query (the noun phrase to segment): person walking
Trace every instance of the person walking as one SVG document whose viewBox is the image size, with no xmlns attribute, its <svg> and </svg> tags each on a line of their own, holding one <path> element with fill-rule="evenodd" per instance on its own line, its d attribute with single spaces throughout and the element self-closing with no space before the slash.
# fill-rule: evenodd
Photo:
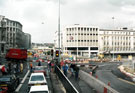
<svg viewBox="0 0 135 93">
<path fill-rule="evenodd" d="M 74 67 L 75 73 L 75 79 L 78 80 L 79 72 L 79 67 L 75 65 L 75 69 Z"/>
<path fill-rule="evenodd" d="M 67 76 L 68 66 L 67 64 L 64 64 L 62 68 L 63 68 L 63 73 L 64 71 L 65 76 Z"/>
<path fill-rule="evenodd" d="M 70 67 L 71 72 L 71 76 L 74 76 L 74 72 L 75 64 L 71 64 Z"/>
<path fill-rule="evenodd" d="M 30 69 L 31 73 L 33 69 L 33 65 L 31 61 L 30 63 Z"/>
<path fill-rule="evenodd" d="M 22 74 L 23 70 L 23 63 L 21 61 L 20 66 L 20 71 Z"/>
<path fill-rule="evenodd" d="M 41 66 L 41 61 L 39 61 L 38 64 L 38 66 Z"/>
<path fill-rule="evenodd" d="M 14 64 L 13 66 L 14 72 L 15 75 L 17 71 L 17 66 L 15 62 Z"/>
<path fill-rule="evenodd" d="M 11 62 L 9 60 L 8 67 L 8 73 L 11 74 Z"/>
</svg>

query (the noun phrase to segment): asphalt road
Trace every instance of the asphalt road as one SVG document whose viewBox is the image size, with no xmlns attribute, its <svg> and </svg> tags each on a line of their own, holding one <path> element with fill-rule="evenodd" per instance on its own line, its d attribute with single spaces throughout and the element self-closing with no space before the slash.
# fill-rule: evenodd
<svg viewBox="0 0 135 93">
<path fill-rule="evenodd" d="M 99 80 L 100 80 L 106 84 L 108 84 L 108 82 L 110 82 L 110 86 L 116 90 L 121 93 L 135 93 L 135 83 L 127 81 L 129 79 L 129 78 L 123 75 L 117 68 L 121 63 L 110 63 L 112 64 L 108 63 L 99 63 L 99 66 L 96 70 L 95 76 L 97 75 Z M 127 80 L 125 80 L 126 78 Z"/>
</svg>

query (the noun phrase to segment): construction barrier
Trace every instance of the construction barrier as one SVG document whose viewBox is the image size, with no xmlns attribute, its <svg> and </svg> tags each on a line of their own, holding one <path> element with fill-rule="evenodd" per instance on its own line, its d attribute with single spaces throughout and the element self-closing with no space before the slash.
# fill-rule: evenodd
<svg viewBox="0 0 135 93">
<path fill-rule="evenodd" d="M 118 92 L 109 86 L 105 84 L 99 80 L 95 78 L 87 73 L 81 70 L 80 69 L 79 74 L 80 78 L 85 81 L 88 85 L 92 87 L 99 93 L 120 93 Z"/>
</svg>

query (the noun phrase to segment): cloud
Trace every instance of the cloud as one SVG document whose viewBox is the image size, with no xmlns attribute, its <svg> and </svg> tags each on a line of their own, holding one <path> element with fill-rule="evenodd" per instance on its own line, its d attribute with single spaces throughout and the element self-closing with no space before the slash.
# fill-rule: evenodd
<svg viewBox="0 0 135 93">
<path fill-rule="evenodd" d="M 113 26 L 113 22 L 112 18 L 114 15 L 115 19 L 115 27 L 120 27 L 124 26 L 133 27 L 135 19 L 134 18 L 135 13 L 134 10 L 135 1 L 133 0 L 71 0 L 60 0 L 61 8 L 61 16 L 60 14 L 61 20 L 61 31 L 65 26 L 70 25 L 77 24 L 93 26 L 98 26 L 102 28 L 112 28 Z M 59 0 L 0 0 L 0 8 L 2 12 L 0 12 L 0 14 L 1 14 L 10 19 L 19 21 L 23 26 L 23 31 L 32 35 L 32 41 L 35 42 L 53 42 L 55 30 L 56 32 L 58 28 L 58 2 Z"/>
</svg>

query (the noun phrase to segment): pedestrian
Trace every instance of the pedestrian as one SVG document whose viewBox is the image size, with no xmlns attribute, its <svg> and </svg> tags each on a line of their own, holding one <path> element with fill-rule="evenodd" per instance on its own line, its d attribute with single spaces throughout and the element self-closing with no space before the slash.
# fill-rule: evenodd
<svg viewBox="0 0 135 93">
<path fill-rule="evenodd" d="M 4 65 L 1 69 L 2 75 L 6 75 L 7 73 L 7 71 Z"/>
<path fill-rule="evenodd" d="M 41 66 L 41 61 L 39 61 L 38 64 L 38 66 Z"/>
<path fill-rule="evenodd" d="M 51 61 L 48 61 L 49 71 L 50 73 L 51 71 Z"/>
<path fill-rule="evenodd" d="M 71 76 L 74 76 L 74 72 L 75 64 L 71 64 L 70 67 L 71 72 Z"/>
<path fill-rule="evenodd" d="M 11 74 L 11 62 L 9 60 L 8 67 L 8 73 Z"/>
<path fill-rule="evenodd" d="M 54 72 L 54 64 L 52 60 L 51 65 L 51 72 Z"/>
<path fill-rule="evenodd" d="M 23 70 L 23 63 L 21 61 L 20 66 L 20 71 L 22 74 Z"/>
<path fill-rule="evenodd" d="M 64 75 L 67 76 L 68 66 L 67 64 L 64 64 L 62 68 L 63 68 Z"/>
<path fill-rule="evenodd" d="M 64 63 L 63 59 L 60 63 L 60 66 L 63 67 Z M 60 67 L 60 69 L 61 69 L 61 68 Z"/>
<path fill-rule="evenodd" d="M 17 71 L 16 68 L 17 70 L 17 65 L 16 66 L 15 62 L 13 66 L 14 72 L 15 75 Z"/>
<path fill-rule="evenodd" d="M 74 67 L 75 73 L 75 79 L 78 80 L 79 72 L 79 67 L 75 65 L 75 69 Z"/>
<path fill-rule="evenodd" d="M 33 69 L 33 65 L 31 61 L 30 63 L 30 69 L 31 73 Z"/>
</svg>

